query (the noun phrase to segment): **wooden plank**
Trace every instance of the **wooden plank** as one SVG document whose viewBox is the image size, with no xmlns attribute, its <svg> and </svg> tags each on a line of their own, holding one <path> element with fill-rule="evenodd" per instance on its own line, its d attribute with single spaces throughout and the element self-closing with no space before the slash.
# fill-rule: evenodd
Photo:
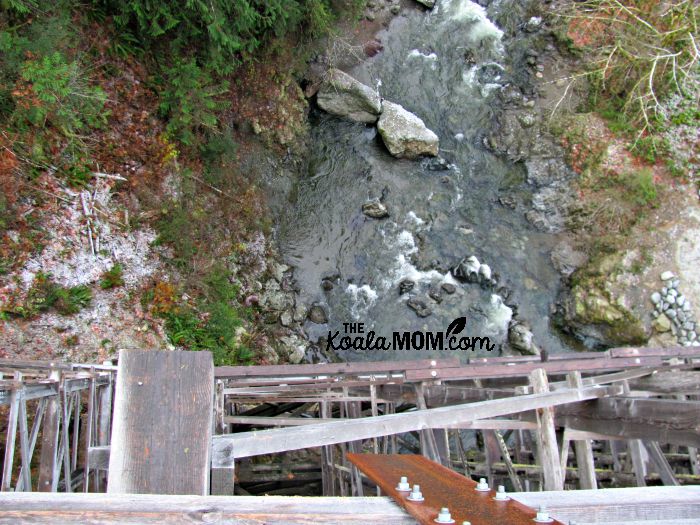
<svg viewBox="0 0 700 525">
<path fill-rule="evenodd" d="M 90 482 L 90 475 L 89 450 L 92 445 L 95 405 L 95 380 L 94 377 L 90 379 L 90 386 L 88 392 L 88 408 L 86 416 L 86 420 L 84 440 L 84 452 L 83 475 L 84 482 L 83 485 L 83 490 L 86 494 L 89 490 Z"/>
<path fill-rule="evenodd" d="M 53 485 L 53 478 L 56 471 L 60 418 L 60 398 L 57 392 L 55 396 L 48 398 L 46 411 L 44 418 L 40 456 L 38 486 L 38 490 L 42 492 L 51 492 Z M 60 384 L 61 370 L 52 370 L 50 378 Z"/>
<path fill-rule="evenodd" d="M 210 352 L 121 350 L 119 358 L 108 481 L 108 493 L 208 494 L 213 407 L 213 388 L 214 382 L 212 357 Z"/>
<path fill-rule="evenodd" d="M 438 360 L 430 359 L 395 361 L 327 363 L 296 365 L 241 366 L 221 366 L 215 368 L 215 378 L 259 377 L 270 376 L 335 375 L 344 374 L 348 375 L 369 374 L 383 372 L 398 372 L 408 370 L 457 367 L 460 363 L 458 358 L 445 358 Z"/>
<path fill-rule="evenodd" d="M 608 524 L 616 522 L 647 524 L 647 520 L 670 520 L 697 519 L 700 514 L 700 486 L 670 487 L 663 486 L 589 490 L 510 493 L 510 497 L 527 505 L 537 508 L 542 505 L 549 509 L 550 513 L 566 523 L 595 523 Z"/>
<path fill-rule="evenodd" d="M 20 472 L 21 480 L 21 488 L 25 491 L 31 492 L 32 488 L 31 477 L 31 470 L 30 466 L 31 456 L 29 449 L 29 434 L 27 420 L 26 400 L 23 398 L 22 391 L 20 391 L 19 418 L 20 455 L 21 461 L 21 468 Z M 19 480 L 17 485 L 20 486 Z"/>
<path fill-rule="evenodd" d="M 671 371 L 660 371 L 650 376 L 642 378 L 634 379 L 630 381 L 630 388 L 634 390 L 642 390 L 668 394 L 700 394 L 700 372 L 696 371 L 673 370 Z"/>
<path fill-rule="evenodd" d="M 494 433 L 499 445 L 500 451 L 505 464 L 508 471 L 508 474 L 515 491 L 522 491 L 522 485 L 519 478 L 516 473 L 507 447 L 505 442 L 500 432 L 496 431 Z"/>
<path fill-rule="evenodd" d="M 481 366 L 471 365 L 467 367 L 451 368 L 444 368 L 429 370 L 406 370 L 406 380 L 417 381 L 435 379 L 450 380 L 484 378 L 512 377 L 519 376 L 526 377 L 534 370 L 538 368 L 544 368 L 547 374 L 565 374 L 573 371 L 588 372 L 643 367 L 653 367 L 662 366 L 664 360 L 660 357 L 640 357 L 636 358 L 626 358 L 572 359 L 568 360 L 540 362 L 540 361 L 521 363 L 516 362 L 511 365 L 495 364 L 486 364 Z"/>
<path fill-rule="evenodd" d="M 405 413 L 390 414 L 371 418 L 336 421 L 292 428 L 275 429 L 217 436 L 213 437 L 213 465 L 218 468 L 226 468 L 236 458 L 252 456 L 310 447 L 327 445 L 430 428 L 445 428 L 450 424 L 506 415 L 513 413 L 600 397 L 622 391 L 616 386 L 605 387 L 595 386 L 578 390 L 568 389 L 549 393 L 520 396 L 516 398 L 499 399 L 468 404 L 448 406 Z"/>
<path fill-rule="evenodd" d="M 15 525 L 20 522 L 43 523 L 79 523 L 85 525 L 127 524 L 150 525 L 156 524 L 179 525 L 189 525 L 201 523 L 286 525 L 323 523 L 331 525 L 344 524 L 410 525 L 416 522 L 388 498 L 381 497 L 353 498 L 294 497 L 276 496 L 221 496 L 90 494 L 37 494 L 8 493 L 0 495 L 0 525 Z"/>
<path fill-rule="evenodd" d="M 539 461 L 543 468 L 544 478 L 544 490 L 563 490 L 564 483 L 560 466 L 560 455 L 558 450 L 556 434 L 554 423 L 554 410 L 550 407 L 541 407 L 536 410 L 537 422 L 538 428 L 536 432 L 539 457 Z M 535 393 L 546 393 L 549 391 L 546 372 L 541 367 L 532 371 L 530 375 L 531 384 Z"/>
</svg>

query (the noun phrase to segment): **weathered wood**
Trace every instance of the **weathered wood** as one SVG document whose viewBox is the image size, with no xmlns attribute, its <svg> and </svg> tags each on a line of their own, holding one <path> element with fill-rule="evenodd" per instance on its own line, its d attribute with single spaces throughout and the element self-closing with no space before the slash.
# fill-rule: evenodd
<svg viewBox="0 0 700 525">
<path fill-rule="evenodd" d="M 539 461 L 543 468 L 544 476 L 544 490 L 562 490 L 564 483 L 560 466 L 560 460 L 554 423 L 554 410 L 550 407 L 541 407 L 536 410 L 538 428 L 536 433 L 539 456 Z M 541 367 L 532 371 L 530 375 L 531 384 L 535 393 L 546 393 L 549 391 L 546 372 Z"/>
<path fill-rule="evenodd" d="M 90 475 L 89 450 L 92 445 L 92 437 L 94 424 L 95 406 L 95 381 L 94 377 L 90 379 L 90 386 L 88 392 L 88 408 L 86 416 L 86 420 L 84 440 L 84 462 L 83 464 L 84 482 L 83 490 L 86 494 L 89 490 L 90 482 Z"/>
<path fill-rule="evenodd" d="M 660 448 L 658 442 L 652 441 L 642 441 L 643 444 L 649 454 L 651 459 L 656 466 L 659 474 L 664 484 L 664 485 L 679 486 L 680 484 L 676 478 L 672 469 Z"/>
<path fill-rule="evenodd" d="M 21 393 L 20 390 L 12 390 L 10 398 L 10 411 L 8 421 L 6 439 L 6 444 L 4 458 L 2 479 L 0 485 L 0 491 L 10 491 L 11 485 L 16 438 L 19 415 L 19 406 Z"/>
<path fill-rule="evenodd" d="M 694 371 L 672 370 L 674 371 L 660 371 L 652 375 L 641 378 L 630 380 L 630 388 L 633 390 L 641 390 L 667 394 L 700 394 L 700 372 Z"/>
<path fill-rule="evenodd" d="M 90 469 L 103 470 L 108 470 L 109 466 L 110 446 L 95 446 L 88 449 L 88 462 Z"/>
<path fill-rule="evenodd" d="M 44 413 L 46 408 L 46 398 L 39 399 L 39 401 L 35 417 L 33 423 L 29 443 L 29 458 L 32 458 L 35 448 Z M 19 480 L 22 481 L 24 473 L 20 472 Z M 23 490 L 23 488 L 19 482 L 17 490 Z"/>
<path fill-rule="evenodd" d="M 508 473 L 510 479 L 515 491 L 522 491 L 522 485 L 518 476 L 516 472 L 507 447 L 505 442 L 500 432 L 496 431 L 494 433 L 500 448 L 502 457 L 506 466 Z"/>
<path fill-rule="evenodd" d="M 211 474 L 211 494 L 217 496 L 233 496 L 235 492 L 235 473 L 233 468 L 228 468 L 226 469 L 212 469 Z"/>
<path fill-rule="evenodd" d="M 114 408 L 114 413 L 108 481 L 108 493 L 208 494 L 213 406 L 213 364 L 210 352 L 174 351 L 170 352 L 122 350 L 120 354 Z"/>
<path fill-rule="evenodd" d="M 669 487 L 655 486 L 656 487 L 565 491 L 561 492 L 542 492 L 510 493 L 510 497 L 527 505 L 537 508 L 541 505 L 545 506 L 551 514 L 566 523 L 588 524 L 593 523 L 608 524 L 618 522 L 627 522 L 631 524 L 648 524 L 652 520 L 677 520 L 690 519 L 697 520 L 700 515 L 700 486 Z"/>
<path fill-rule="evenodd" d="M 495 363 L 479 364 L 475 362 L 470 362 L 470 366 L 455 368 L 442 368 L 431 370 L 406 370 L 406 380 L 412 381 L 431 380 L 447 380 L 508 377 L 521 376 L 526 378 L 534 369 L 543 368 L 549 374 L 564 374 L 574 371 L 589 372 L 630 368 L 662 366 L 664 358 L 658 357 L 619 358 L 614 359 L 602 357 L 598 359 L 584 359 L 552 360 L 545 362 L 536 361 L 528 362 L 516 362 L 511 366 L 505 366 L 501 363 Z"/>
<path fill-rule="evenodd" d="M 42 492 L 51 492 L 53 485 L 53 477 L 57 470 L 56 464 L 57 460 L 60 417 L 60 397 L 57 392 L 57 395 L 48 398 L 46 411 L 44 418 L 40 456 L 38 486 L 38 490 Z M 52 370 L 50 377 L 53 381 L 60 382 L 61 373 L 60 370 Z"/>
<path fill-rule="evenodd" d="M 597 489 L 597 483 L 595 475 L 595 467 L 591 441 L 589 440 L 574 439 L 574 446 L 579 475 L 579 485 L 580 489 Z M 580 372 L 572 372 L 567 376 L 567 380 L 571 388 L 583 388 L 583 383 Z"/>
<path fill-rule="evenodd" d="M 338 363 L 322 363 L 310 365 L 279 365 L 257 366 L 226 366 L 216 367 L 215 372 L 217 378 L 229 378 L 275 376 L 300 376 L 305 375 L 312 376 L 333 375 L 345 374 L 349 375 L 397 372 L 408 370 L 427 369 L 442 367 L 455 367 L 460 365 L 458 358 L 446 358 L 438 360 L 431 359 L 396 361 L 356 362 Z"/>
<path fill-rule="evenodd" d="M 561 407 L 556 410 L 556 419 L 557 425 L 579 430 L 595 432 L 631 439 L 642 439 L 686 446 L 700 447 L 700 435 L 697 431 L 700 426 L 700 401 L 684 401 L 665 399 L 652 399 L 617 397 L 611 397 L 581 404 Z"/>
<path fill-rule="evenodd" d="M 549 393 L 520 396 L 515 399 L 502 399 L 379 416 L 375 418 L 336 421 L 292 428 L 275 429 L 217 436 L 213 437 L 213 466 L 223 468 L 227 466 L 236 458 L 339 443 L 355 440 L 419 430 L 427 428 L 444 428 L 448 425 L 462 421 L 471 421 L 573 402 L 600 397 L 621 391 L 617 386 L 604 387 L 595 386 L 577 390 L 568 389 Z"/>
<path fill-rule="evenodd" d="M 20 471 L 21 483 L 18 480 L 18 485 L 25 491 L 31 492 L 32 488 L 31 477 L 31 470 L 30 466 L 31 456 L 29 449 L 29 434 L 27 420 L 26 400 L 22 397 L 22 391 L 20 391 L 19 416 L 19 426 L 20 448 L 21 467 Z"/>
<path fill-rule="evenodd" d="M 265 496 L 205 496 L 101 494 L 37 494 L 8 493 L 0 495 L 0 525 L 15 525 L 20 522 L 43 523 L 79 523 L 83 525 L 131 524 L 146 525 L 156 524 L 173 525 L 189 525 L 201 523 L 290 525 L 299 524 L 309 525 L 319 523 L 332 525 L 345 524 L 410 525 L 416 522 L 388 498 L 336 498 Z"/>
</svg>

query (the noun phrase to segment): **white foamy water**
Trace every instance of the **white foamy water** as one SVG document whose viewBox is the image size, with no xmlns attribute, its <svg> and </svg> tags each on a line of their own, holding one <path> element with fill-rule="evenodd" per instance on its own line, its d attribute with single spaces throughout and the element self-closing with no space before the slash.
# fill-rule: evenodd
<svg viewBox="0 0 700 525">
<path fill-rule="evenodd" d="M 477 42 L 487 39 L 498 41 L 502 40 L 503 32 L 495 24 L 488 19 L 485 8 L 469 0 L 449 0 L 444 3 L 451 19 L 457 21 L 470 24 L 469 36 L 472 41 Z"/>
<path fill-rule="evenodd" d="M 490 300 L 490 304 L 486 310 L 487 320 L 485 327 L 486 335 L 502 335 L 506 333 L 513 314 L 512 309 L 505 305 L 502 298 L 498 295 L 492 293 Z"/>
<path fill-rule="evenodd" d="M 378 297 L 378 293 L 366 284 L 358 287 L 356 284 L 349 284 L 346 289 L 346 292 L 352 297 L 352 303 L 350 309 L 351 314 L 354 319 L 357 320 L 373 305 Z"/>
<path fill-rule="evenodd" d="M 415 282 L 424 282 L 437 281 L 454 284 L 458 284 L 454 279 L 449 272 L 443 274 L 436 270 L 422 271 L 417 269 L 410 261 L 410 256 L 414 253 L 418 251 L 413 235 L 408 230 L 402 230 L 398 235 L 393 243 L 390 243 L 389 249 L 398 251 L 395 258 L 395 263 L 387 278 L 382 281 L 383 288 L 387 290 L 395 286 L 401 281 L 405 279 L 409 279 Z"/>
</svg>

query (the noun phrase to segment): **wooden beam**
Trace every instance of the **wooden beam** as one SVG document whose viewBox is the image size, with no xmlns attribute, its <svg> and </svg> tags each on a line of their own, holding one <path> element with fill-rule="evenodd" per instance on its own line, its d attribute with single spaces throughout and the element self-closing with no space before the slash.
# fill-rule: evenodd
<svg viewBox="0 0 700 525">
<path fill-rule="evenodd" d="M 152 351 L 122 350 L 120 354 L 114 407 L 114 417 L 108 479 L 108 493 L 204 494 L 209 494 L 210 457 L 213 410 L 213 365 L 211 353 L 203 351 Z"/>
<path fill-rule="evenodd" d="M 193 496 L 171 495 L 78 494 L 42 494 L 6 493 L 0 495 L 0 525 L 13 525 L 26 522 L 37 523 L 127 524 L 151 525 L 155 524 L 178 525 L 205 523 L 264 523 L 270 525 L 288 525 L 317 523 L 340 524 L 410 525 L 416 522 L 387 497 L 351 498 L 293 497 L 275 496 Z"/>
<path fill-rule="evenodd" d="M 429 428 L 445 428 L 451 424 L 501 416 L 508 414 L 591 399 L 620 392 L 620 388 L 615 386 L 607 387 L 594 386 L 579 390 L 567 389 L 549 393 L 537 394 L 452 406 L 352 420 L 343 420 L 291 428 L 275 429 L 217 436 L 213 437 L 213 448 L 212 461 L 214 467 L 226 468 L 237 458 L 321 446 L 419 430 Z"/>
<path fill-rule="evenodd" d="M 569 406 L 561 407 L 556 410 L 556 425 L 584 431 L 588 431 L 631 439 L 640 439 L 700 448 L 700 434 L 697 430 L 700 426 L 700 401 L 683 401 L 667 399 L 653 399 L 618 397 L 613 397 Z"/>
<path fill-rule="evenodd" d="M 54 474 L 57 472 L 57 459 L 60 417 L 60 398 L 58 394 L 47 399 L 48 403 L 44 417 L 42 436 L 42 442 L 40 454 L 38 488 L 39 492 L 52 492 Z M 56 382 L 60 382 L 61 370 L 52 370 L 50 378 Z"/>
</svg>

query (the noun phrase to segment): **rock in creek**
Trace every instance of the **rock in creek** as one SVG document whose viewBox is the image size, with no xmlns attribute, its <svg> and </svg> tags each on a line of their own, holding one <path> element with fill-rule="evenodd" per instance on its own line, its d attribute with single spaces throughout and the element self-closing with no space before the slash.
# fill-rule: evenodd
<svg viewBox="0 0 700 525">
<path fill-rule="evenodd" d="M 417 2 L 427 7 L 432 9 L 435 5 L 435 0 L 417 0 Z"/>
<path fill-rule="evenodd" d="M 364 203 L 362 207 L 362 211 L 366 216 L 377 219 L 388 217 L 389 213 L 387 208 L 380 200 L 375 198 L 368 201 Z"/>
<path fill-rule="evenodd" d="M 407 301 L 407 306 L 413 310 L 418 316 L 423 318 L 428 316 L 432 314 L 432 310 L 423 301 L 418 299 L 412 298 Z"/>
<path fill-rule="evenodd" d="M 415 285 L 415 282 L 409 279 L 403 279 L 399 284 L 399 290 L 400 294 L 404 294 L 407 293 L 413 289 Z"/>
<path fill-rule="evenodd" d="M 421 119 L 408 111 L 398 104 L 384 101 L 382 112 L 377 124 L 377 128 L 387 148 L 392 155 L 398 158 L 416 159 L 423 155 L 438 156 L 439 140 L 436 134 L 427 128 Z"/>
<path fill-rule="evenodd" d="M 328 322 L 328 319 L 325 311 L 322 306 L 317 305 L 313 305 L 309 310 L 308 317 L 310 321 L 316 324 L 324 324 Z"/>
<path fill-rule="evenodd" d="M 456 286 L 450 283 L 444 283 L 440 286 L 444 292 L 449 295 L 454 294 L 456 291 Z"/>
<path fill-rule="evenodd" d="M 372 123 L 376 122 L 382 109 L 382 104 L 379 95 L 369 87 L 361 83 L 345 73 L 337 69 L 330 69 L 325 80 L 318 93 L 317 100 L 318 105 L 327 112 L 339 116 L 344 117 L 357 122 Z"/>
<path fill-rule="evenodd" d="M 530 355 L 540 355 L 540 349 L 534 344 L 533 337 L 534 337 L 528 326 L 522 323 L 514 322 L 509 326 L 508 339 L 511 346 L 523 354 Z"/>
</svg>

